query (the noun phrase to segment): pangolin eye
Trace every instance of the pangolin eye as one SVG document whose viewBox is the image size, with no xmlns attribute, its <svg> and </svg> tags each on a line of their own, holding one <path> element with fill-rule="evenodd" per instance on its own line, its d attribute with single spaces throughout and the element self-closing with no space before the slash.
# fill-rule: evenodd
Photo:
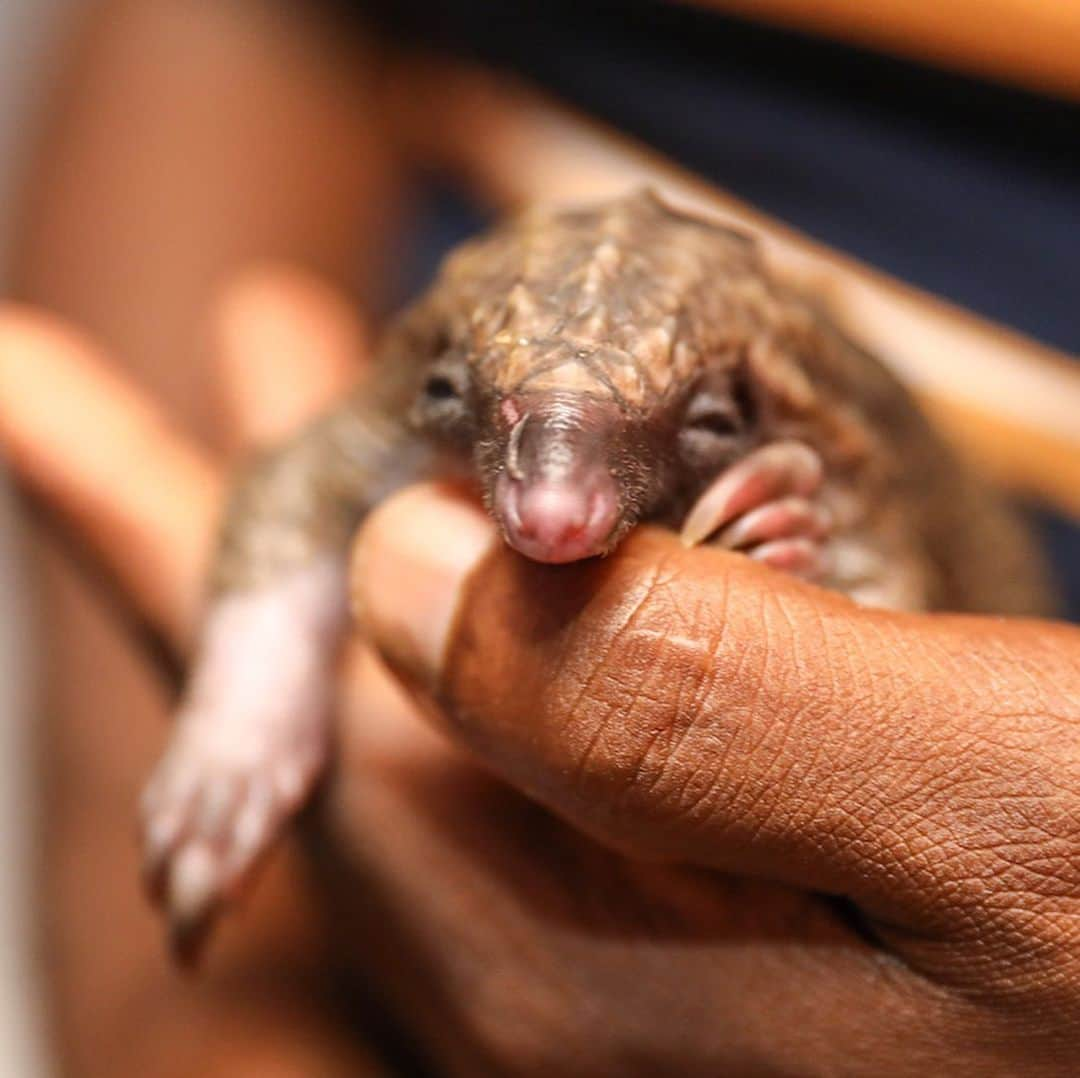
<svg viewBox="0 0 1080 1078">
<path fill-rule="evenodd" d="M 443 374 L 433 374 L 428 379 L 425 385 L 424 390 L 429 399 L 436 401 L 447 401 L 461 396 L 458 389 L 450 378 Z"/>
<path fill-rule="evenodd" d="M 744 416 L 733 394 L 704 391 L 695 395 L 688 405 L 683 420 L 684 430 L 698 432 L 704 436 L 714 436 L 718 438 L 729 438 L 742 432 L 745 425 Z"/>
<path fill-rule="evenodd" d="M 428 370 L 420 387 L 412 412 L 412 421 L 416 426 L 440 437 L 456 440 L 466 437 L 468 425 L 469 369 L 466 359 L 458 353 L 449 352 L 435 361 Z"/>
<path fill-rule="evenodd" d="M 704 470 L 711 470 L 722 466 L 734 457 L 746 428 L 746 423 L 738 404 L 729 393 L 719 393 L 704 391 L 695 396 L 690 402 L 684 414 L 678 440 L 681 455 L 692 467 Z"/>
<path fill-rule="evenodd" d="M 741 423 L 739 417 L 731 411 L 707 410 L 695 415 L 688 415 L 686 428 L 720 437 L 728 437 L 738 434 L 741 429 Z"/>
</svg>

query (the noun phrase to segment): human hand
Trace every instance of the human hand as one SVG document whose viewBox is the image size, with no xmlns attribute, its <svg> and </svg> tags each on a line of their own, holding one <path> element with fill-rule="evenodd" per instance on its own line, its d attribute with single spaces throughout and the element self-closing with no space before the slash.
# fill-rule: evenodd
<svg viewBox="0 0 1080 1078">
<path fill-rule="evenodd" d="M 357 547 L 353 583 L 369 632 L 416 692 L 434 726 L 500 778 L 599 843 L 594 849 L 534 813 L 531 831 L 505 807 L 475 813 L 468 825 L 486 834 L 485 897 L 472 916 L 446 917 L 441 938 L 427 946 L 428 981 L 452 979 L 468 1024 L 497 1032 L 528 1015 L 525 1058 L 576 1073 L 1068 1074 L 1080 1044 L 1080 958 L 1077 954 L 1080 821 L 1080 632 L 1048 623 L 874 612 L 717 550 L 684 550 L 673 536 L 643 527 L 609 559 L 556 568 L 528 563 L 500 547 L 486 518 L 461 501 L 423 487 L 400 495 L 371 518 Z M 461 975 L 462 956 L 481 951 L 501 976 Z M 439 902 L 414 885 L 408 893 L 412 920 Z M 503 891 L 492 893 L 493 864 L 502 860 Z M 453 818 L 461 803 L 444 799 L 440 811 Z M 438 892 L 450 874 L 428 882 Z"/>
<path fill-rule="evenodd" d="M 326 794 L 323 833 L 334 851 L 340 954 L 398 1010 L 400 1024 L 450 1073 L 914 1073 L 1068 1073 L 1075 1048 L 1079 991 L 1074 958 L 1075 726 L 1080 643 L 1065 627 L 872 614 L 719 552 L 683 552 L 671 538 L 643 528 L 613 559 L 558 570 L 529 565 L 496 548 L 487 518 L 448 495 L 421 488 L 398 497 L 374 517 L 357 548 L 356 593 L 376 642 L 421 690 L 433 733 L 369 651 L 355 653 L 346 682 L 341 765 Z M 0 433 L 22 469 L 108 561 L 136 603 L 178 642 L 188 637 L 203 548 L 212 526 L 216 472 L 183 466 L 195 449 L 155 424 L 133 425 L 145 435 L 113 454 L 114 481 L 104 486 L 51 417 L 56 398 L 39 395 L 33 376 L 0 418 Z M 142 405 L 114 383 L 80 393 L 80 422 Z M 257 401 L 264 379 L 242 369 L 231 383 Z M 10 402 L 11 368 L 0 367 L 0 397 Z M 139 494 L 141 473 L 170 498 Z M 567 826 L 515 790 L 517 786 L 573 824 Z M 186 525 L 176 536 L 176 506 L 187 506 Z M 132 435 L 112 414 L 112 438 Z"/>
</svg>

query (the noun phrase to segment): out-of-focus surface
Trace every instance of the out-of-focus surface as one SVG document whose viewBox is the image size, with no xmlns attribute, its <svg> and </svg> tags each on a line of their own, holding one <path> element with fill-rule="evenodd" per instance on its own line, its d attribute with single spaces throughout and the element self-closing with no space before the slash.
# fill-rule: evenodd
<svg viewBox="0 0 1080 1078">
<path fill-rule="evenodd" d="M 44 1073 L 39 1010 L 40 992 L 32 961 L 33 928 L 30 905 L 31 826 L 34 800 L 26 761 L 30 750 L 26 722 L 28 650 L 24 644 L 29 607 L 21 586 L 15 538 L 13 506 L 9 486 L 0 478 L 0 953 L 5 957 L 0 967 L 0 1074 L 14 1078 L 31 1078 Z"/>
<path fill-rule="evenodd" d="M 14 224 L 8 209 L 18 176 L 17 170 L 24 159 L 24 142 L 41 100 L 40 89 L 48 80 L 50 49 L 59 20 L 59 13 L 78 4 L 81 0 L 0 0 L 0 254 L 6 253 Z"/>
<path fill-rule="evenodd" d="M 27 765 L 30 749 L 26 723 L 28 690 L 26 632 L 29 607 L 25 599 L 17 553 L 14 507 L 8 482 L 0 474 L 0 956 L 0 1073 L 7 1078 L 36 1078 L 47 1073 L 41 1028 L 39 983 L 32 964 L 33 926 L 30 903 L 31 829 L 34 798 Z M 8 209 L 17 180 L 26 135 L 41 98 L 38 91 L 48 77 L 47 57 L 59 14 L 76 0 L 0 0 L 0 267 L 6 254 L 15 223 Z"/>
</svg>

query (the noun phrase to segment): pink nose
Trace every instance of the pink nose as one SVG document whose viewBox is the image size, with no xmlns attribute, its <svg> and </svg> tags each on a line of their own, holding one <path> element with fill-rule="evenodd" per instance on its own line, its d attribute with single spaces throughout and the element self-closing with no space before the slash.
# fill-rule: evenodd
<svg viewBox="0 0 1080 1078">
<path fill-rule="evenodd" d="M 525 556 L 537 561 L 549 563 L 566 563 L 602 553 L 617 520 L 618 500 L 614 486 L 608 478 L 588 488 L 582 485 L 565 482 L 540 481 L 528 483 L 502 476 L 495 487 L 495 509 L 509 544 Z"/>
</svg>

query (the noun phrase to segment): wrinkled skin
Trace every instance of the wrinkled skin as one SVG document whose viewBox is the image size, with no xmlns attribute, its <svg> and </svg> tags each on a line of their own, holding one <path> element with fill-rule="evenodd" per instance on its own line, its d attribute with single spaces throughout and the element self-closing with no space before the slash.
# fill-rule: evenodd
<svg viewBox="0 0 1080 1078">
<path fill-rule="evenodd" d="M 432 1038 L 441 1016 L 451 1012 L 502 1071 L 536 1074 L 1068 1074 L 1080 1034 L 1080 969 L 1075 952 L 1080 877 L 1076 870 L 1080 634 L 1048 623 L 874 613 L 716 550 L 687 551 L 658 530 L 641 529 L 608 560 L 559 569 L 523 563 L 494 544 L 490 524 L 447 496 L 421 490 L 401 495 L 371 521 L 357 555 L 354 582 L 377 642 L 426 704 L 425 717 L 494 772 L 599 844 L 512 800 L 464 764 L 445 764 L 437 742 L 358 735 L 352 784 L 341 792 L 371 825 L 361 849 L 382 867 L 366 885 L 394 909 L 423 910 L 422 923 L 400 917 L 407 975 L 433 985 Z M 431 540 L 435 519 L 464 536 L 450 553 Z M 392 812 L 403 830 L 376 838 L 379 814 Z M 454 887 L 433 887 L 412 856 Z M 399 604 L 379 597 L 400 582 Z"/>
</svg>

